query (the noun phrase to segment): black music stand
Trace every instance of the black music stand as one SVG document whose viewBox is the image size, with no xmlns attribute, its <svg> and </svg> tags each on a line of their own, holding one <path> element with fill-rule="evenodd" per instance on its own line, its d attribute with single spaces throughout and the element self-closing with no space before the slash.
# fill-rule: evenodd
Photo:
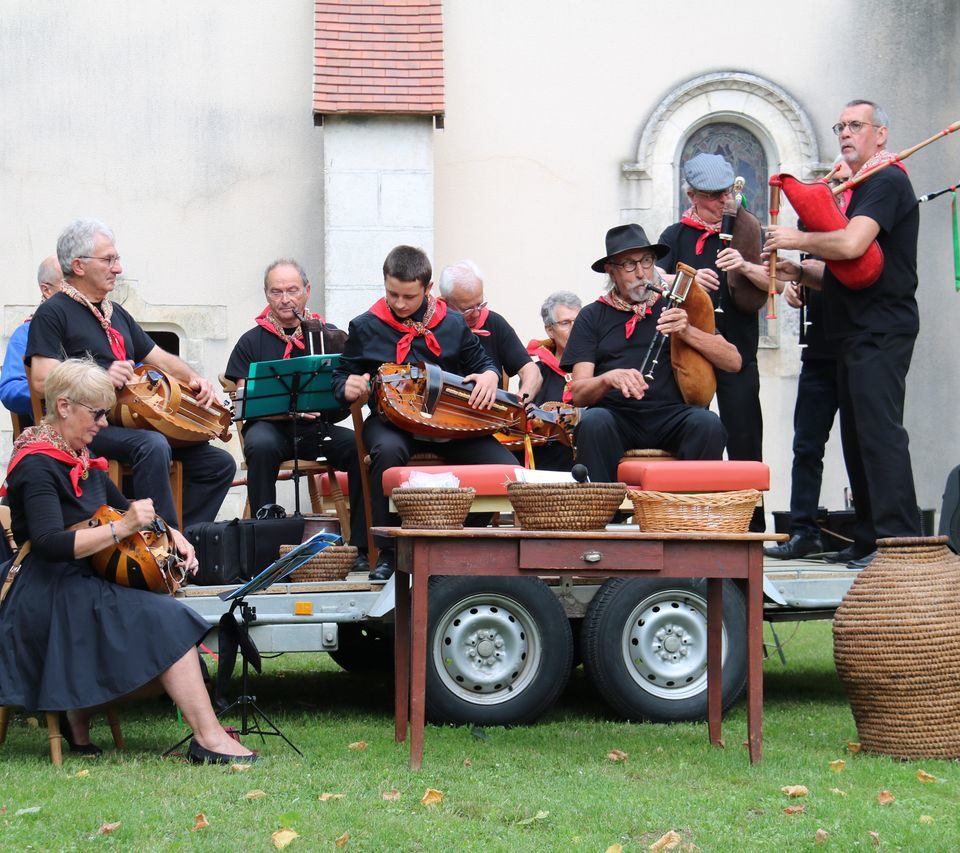
<svg viewBox="0 0 960 853">
<path fill-rule="evenodd" d="M 224 601 L 232 601 L 230 610 L 221 616 L 218 646 L 223 649 L 222 641 L 228 632 L 236 643 L 242 658 L 241 677 L 241 694 L 216 715 L 220 719 L 239 706 L 241 715 L 240 735 L 258 735 L 264 743 L 266 736 L 279 736 L 299 755 L 304 755 L 267 716 L 256 703 L 256 696 L 250 694 L 248 687 L 248 667 L 252 665 L 257 672 L 261 672 L 260 655 L 249 633 L 250 624 L 256 621 L 256 608 L 246 601 L 246 596 L 265 589 L 285 578 L 327 547 L 341 540 L 339 535 L 321 531 L 282 556 L 240 587 L 221 593 L 218 597 Z M 163 753 L 165 758 L 192 737 L 191 732 Z M 234 613 L 238 608 L 240 612 L 239 626 Z"/>
<path fill-rule="evenodd" d="M 299 485 L 300 478 L 299 457 L 298 414 L 316 412 L 340 407 L 332 391 L 332 374 L 340 359 L 340 354 L 327 355 L 312 355 L 251 364 L 244 384 L 237 394 L 237 421 L 268 416 L 289 415 L 292 425 L 294 451 L 293 456 L 294 466 L 292 474 L 295 496 L 295 516 L 301 516 Z M 260 508 L 250 508 L 255 513 Z"/>
</svg>

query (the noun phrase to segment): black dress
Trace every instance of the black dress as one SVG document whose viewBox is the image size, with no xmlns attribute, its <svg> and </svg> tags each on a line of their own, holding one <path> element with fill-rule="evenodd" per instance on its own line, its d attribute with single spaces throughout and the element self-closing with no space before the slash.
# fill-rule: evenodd
<svg viewBox="0 0 960 853">
<path fill-rule="evenodd" d="M 91 470 L 87 479 L 79 481 L 84 494 L 77 498 L 69 478 L 69 466 L 40 453 L 23 458 L 8 478 L 13 531 L 18 543 L 31 539 L 31 550 L 0 612 L 0 705 L 18 705 L 42 712 L 97 706 L 124 696 L 156 678 L 204 638 L 209 626 L 194 612 L 170 596 L 127 588 L 102 580 L 86 558 L 73 558 L 74 532 L 64 528 L 88 518 L 104 503 L 127 505 L 102 471 Z"/>
</svg>

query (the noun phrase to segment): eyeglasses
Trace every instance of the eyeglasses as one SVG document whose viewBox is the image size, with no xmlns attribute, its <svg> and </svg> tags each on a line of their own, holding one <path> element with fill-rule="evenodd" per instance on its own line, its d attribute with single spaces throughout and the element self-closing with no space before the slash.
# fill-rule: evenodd
<svg viewBox="0 0 960 853">
<path fill-rule="evenodd" d="M 287 297 L 292 299 L 296 299 L 300 297 L 304 291 L 304 288 L 300 287 L 295 287 L 284 290 L 271 288 L 267 290 L 267 295 L 269 299 L 278 300 Z"/>
<path fill-rule="evenodd" d="M 696 193 L 706 198 L 713 200 L 718 200 L 734 193 L 733 192 L 732 188 L 733 187 L 715 191 L 709 191 L 695 190 Z"/>
<path fill-rule="evenodd" d="M 120 260 L 120 255 L 109 255 L 104 257 L 96 256 L 76 256 L 80 259 L 93 260 L 98 260 L 104 262 L 108 267 L 112 267 L 118 264 Z"/>
<path fill-rule="evenodd" d="M 628 260 L 619 263 L 610 261 L 610 265 L 619 267 L 625 272 L 633 272 L 639 265 L 644 271 L 649 271 L 655 265 L 655 258 L 649 255 L 639 260 Z"/>
<path fill-rule="evenodd" d="M 480 313 L 488 304 L 488 301 L 484 301 L 473 307 L 466 309 L 462 310 L 460 313 L 467 316 Z"/>
<path fill-rule="evenodd" d="M 859 121 L 854 120 L 849 122 L 839 122 L 832 127 L 833 132 L 839 137 L 843 132 L 848 126 L 852 134 L 859 134 L 865 126 L 878 127 L 882 127 L 882 125 Z"/>
<path fill-rule="evenodd" d="M 558 328 L 567 328 L 572 327 L 575 319 L 565 319 L 548 324 L 549 327 Z"/>
<path fill-rule="evenodd" d="M 111 410 L 108 408 L 95 408 L 85 403 L 67 398 L 72 404 L 84 407 L 90 411 L 95 421 L 106 418 Z"/>
</svg>

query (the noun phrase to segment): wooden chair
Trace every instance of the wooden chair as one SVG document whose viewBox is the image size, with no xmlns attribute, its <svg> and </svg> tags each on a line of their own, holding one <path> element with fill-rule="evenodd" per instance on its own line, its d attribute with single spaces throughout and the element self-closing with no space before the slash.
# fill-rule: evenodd
<svg viewBox="0 0 960 853">
<path fill-rule="evenodd" d="M 297 460 L 296 465 L 301 476 L 306 476 L 312 512 L 319 515 L 325 514 L 327 508 L 321 487 L 321 475 L 328 474 L 329 488 L 336 515 L 341 528 L 341 533 L 345 538 L 349 538 L 350 522 L 350 513 L 349 506 L 336 476 L 334 467 L 324 459 L 318 460 Z M 286 481 L 294 478 L 295 461 L 292 459 L 281 462 L 277 482 Z M 221 385 L 232 401 L 236 400 L 237 384 L 221 374 L 219 380 Z M 248 518 L 252 515 L 248 496 L 244 511 L 244 517 Z M 247 479 L 242 477 L 234 481 L 233 485 L 247 485 Z M 237 434 L 240 442 L 243 451 L 243 436 L 238 424 Z M 241 464 L 241 471 L 248 470 L 245 459 Z M 295 488 L 299 488 L 299 483 L 295 483 Z"/>
<path fill-rule="evenodd" d="M 15 442 L 24 429 L 20 416 L 11 410 L 9 413 L 11 421 L 13 439 Z"/>
</svg>

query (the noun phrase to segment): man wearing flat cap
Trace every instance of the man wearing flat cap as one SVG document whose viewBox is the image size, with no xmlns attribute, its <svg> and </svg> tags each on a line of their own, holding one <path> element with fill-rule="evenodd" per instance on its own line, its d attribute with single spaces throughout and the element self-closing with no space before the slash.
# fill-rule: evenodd
<svg viewBox="0 0 960 853">
<path fill-rule="evenodd" d="M 586 466 L 592 482 L 616 481 L 617 463 L 627 449 L 643 447 L 668 450 L 680 459 L 721 459 L 727 434 L 717 415 L 707 409 L 685 403 L 670 363 L 669 346 L 663 348 L 655 374 L 648 384 L 640 371 L 651 341 L 658 332 L 678 337 L 720 371 L 738 371 L 741 360 L 736 348 L 719 334 L 708 333 L 690 324 L 685 309 L 671 306 L 661 295 L 656 262 L 670 251 L 666 245 L 650 243 L 641 225 L 631 224 L 612 228 L 606 234 L 606 254 L 592 264 L 592 269 L 608 276 L 604 294 L 580 311 L 562 356 L 561 366 L 572 373 L 570 388 L 574 405 L 586 407 L 576 431 L 577 461 Z"/>
<path fill-rule="evenodd" d="M 684 212 L 679 222 L 668 227 L 660 236 L 660 242 L 668 248 L 660 264 L 667 273 L 673 273 L 678 262 L 698 269 L 697 282 L 709 289 L 716 308 L 716 325 L 719 332 L 738 349 L 743 366 L 738 373 L 717 372 L 717 401 L 720 417 L 727 432 L 727 457 L 732 460 L 761 460 L 763 427 L 759 393 L 759 373 L 757 359 L 759 336 L 758 311 L 766 302 L 766 278 L 760 263 L 760 228 L 757 219 L 744 208 L 737 211 L 731 246 L 724 249 L 720 236 L 725 204 L 732 205 L 734 170 L 723 156 L 701 152 L 683 165 L 690 207 Z M 762 510 L 759 506 L 750 530 L 763 531 L 764 525 Z"/>
</svg>

